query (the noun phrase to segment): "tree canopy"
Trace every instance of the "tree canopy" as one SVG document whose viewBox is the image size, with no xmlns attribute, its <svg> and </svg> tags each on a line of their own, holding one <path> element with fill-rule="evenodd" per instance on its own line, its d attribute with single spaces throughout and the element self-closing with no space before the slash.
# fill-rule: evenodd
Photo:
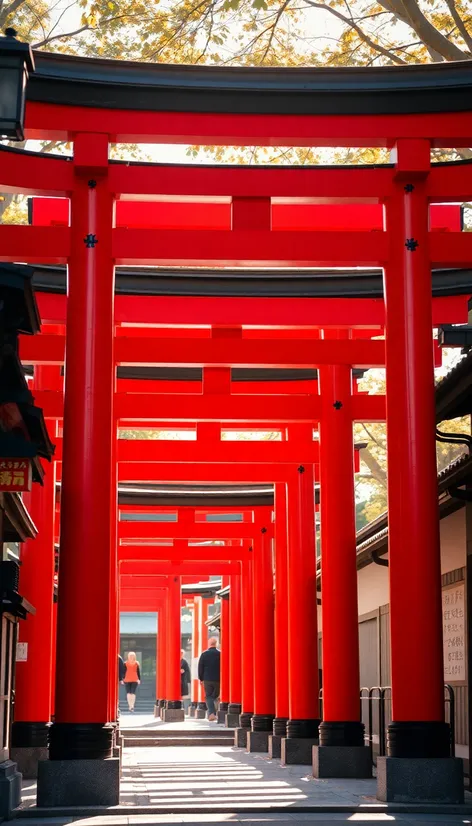
<svg viewBox="0 0 472 826">
<path fill-rule="evenodd" d="M 81 0 L 77 3 L 66 0 L 0 0 L 0 29 L 12 25 L 37 48 L 101 56 L 159 62 L 220 63 L 251 65 L 361 65 L 463 60 L 472 57 L 472 11 L 470 0 L 145 0 Z"/>
</svg>

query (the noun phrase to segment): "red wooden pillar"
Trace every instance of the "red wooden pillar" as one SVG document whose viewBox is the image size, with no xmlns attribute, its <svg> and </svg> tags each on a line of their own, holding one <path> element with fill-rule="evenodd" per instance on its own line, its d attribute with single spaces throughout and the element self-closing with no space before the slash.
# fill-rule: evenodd
<svg viewBox="0 0 472 826">
<path fill-rule="evenodd" d="M 253 583 L 253 611 L 254 623 L 252 632 L 254 642 L 253 657 L 254 679 L 254 712 L 251 722 L 252 731 L 272 732 L 275 709 L 275 686 L 274 615 L 272 544 L 269 524 L 259 529 L 255 528 Z"/>
<path fill-rule="evenodd" d="M 166 676 L 167 692 L 167 700 L 164 718 L 173 719 L 174 715 L 167 715 L 168 711 L 182 710 L 180 665 L 181 661 L 181 577 L 173 575 L 169 577 L 168 600 L 167 652 L 167 672 Z"/>
<path fill-rule="evenodd" d="M 199 617 L 201 609 L 201 597 L 194 597 L 193 604 L 192 637 L 192 667 L 197 662 L 200 655 L 200 644 L 199 640 L 200 626 L 200 621 Z M 197 708 L 199 697 L 199 685 L 198 678 L 194 678 L 192 681 L 191 704 L 190 708 L 191 712 L 191 716 L 195 716 L 195 712 Z"/>
<path fill-rule="evenodd" d="M 167 679 L 166 672 L 167 661 L 166 657 L 167 639 L 167 599 L 163 606 L 159 609 L 158 616 L 157 653 L 157 679 L 156 706 L 160 710 L 164 709 L 166 698 Z"/>
<path fill-rule="evenodd" d="M 119 691 L 118 668 L 119 640 L 119 575 L 118 552 L 117 546 L 118 538 L 118 476 L 117 453 L 117 423 L 113 418 L 112 445 L 112 459 L 111 463 L 112 485 L 110 519 L 111 542 L 110 559 L 110 580 L 111 584 L 110 597 L 110 607 L 109 630 L 110 635 L 109 654 L 109 701 L 110 705 L 109 718 L 112 722 L 117 720 Z"/>
<path fill-rule="evenodd" d="M 27 661 L 17 663 L 15 690 L 15 721 L 12 728 L 13 759 L 18 761 L 22 771 L 21 747 L 47 747 L 47 738 L 52 699 L 53 659 L 53 613 L 55 557 L 55 533 L 54 529 L 55 507 L 55 462 L 45 465 L 44 485 L 34 484 L 29 497 L 29 512 L 38 530 L 37 538 L 23 543 L 21 553 L 21 592 L 36 609 L 36 613 L 28 618 L 27 622 L 21 623 L 19 640 L 27 645 Z M 35 386 L 41 390 L 41 382 L 37 381 Z"/>
<path fill-rule="evenodd" d="M 320 426 L 321 522 L 322 558 L 322 615 L 323 721 L 320 726 L 320 746 L 364 746 L 364 728 L 360 720 L 359 636 L 358 625 L 353 433 L 351 395 L 352 388 L 351 367 L 347 365 L 319 367 L 319 377 L 322 411 Z M 343 337 L 343 333 L 325 333 L 324 338 Z"/>
<path fill-rule="evenodd" d="M 199 656 L 208 646 L 208 629 L 206 625 L 206 622 L 208 618 L 208 601 L 200 597 L 199 628 Z M 204 717 L 206 712 L 206 708 L 205 694 L 203 685 L 199 681 L 198 686 L 198 697 L 197 716 Z"/>
<path fill-rule="evenodd" d="M 293 468 L 287 487 L 288 499 L 288 594 L 289 720 L 287 724 L 287 738 L 317 738 L 319 721 L 319 698 L 317 609 L 315 532 L 314 521 L 314 476 L 312 463 Z"/>
<path fill-rule="evenodd" d="M 432 333 L 431 269 L 428 250 L 428 216 L 427 183 L 430 161 L 430 142 L 418 140 L 401 140 L 397 146 L 397 173 L 393 193 L 386 205 L 389 257 L 385 270 L 387 430 L 391 657 L 392 721 L 388 731 L 388 755 L 398 757 L 433 757 L 449 755 L 449 728 L 444 721 L 444 707 L 440 551 L 439 539 L 437 477 L 435 445 L 435 410 Z"/>
<path fill-rule="evenodd" d="M 220 634 L 221 664 L 220 697 L 219 711 L 223 713 L 227 713 L 230 697 L 229 675 L 230 667 L 230 649 L 231 643 L 230 632 L 229 597 L 223 597 L 221 601 Z M 222 581 L 222 589 L 227 588 L 230 583 L 230 576 L 223 576 Z"/>
<path fill-rule="evenodd" d="M 55 688 L 56 666 L 56 656 L 57 624 L 57 599 L 54 597 L 53 608 L 52 644 L 51 683 L 51 692 L 50 715 L 51 719 L 55 714 Z"/>
<path fill-rule="evenodd" d="M 243 563 L 242 569 L 241 592 L 242 614 L 242 711 L 240 717 L 240 726 L 249 730 L 254 710 L 254 673 L 253 662 L 254 658 L 253 637 L 254 632 L 253 613 L 253 559 Z M 253 545 L 251 549 L 253 554 Z"/>
<path fill-rule="evenodd" d="M 242 696 L 242 683 L 241 660 L 242 655 L 241 634 L 242 630 L 241 619 L 241 574 L 232 574 L 230 578 L 229 621 L 230 628 L 229 632 L 230 644 L 229 670 L 230 694 L 230 700 L 228 713 L 233 714 L 240 715 L 242 708 L 241 704 Z"/>
<path fill-rule="evenodd" d="M 288 565 L 287 520 L 287 492 L 285 483 L 276 483 L 275 488 L 275 706 L 276 716 L 273 723 L 273 734 L 285 737 L 289 713 L 288 658 L 288 591 L 287 587 Z"/>
<path fill-rule="evenodd" d="M 114 264 L 112 256 L 113 197 L 108 188 L 108 139 L 106 135 L 78 134 L 74 146 L 74 189 L 71 199 L 71 252 L 69 260 L 66 347 L 67 356 L 65 381 L 61 521 L 60 581 L 59 585 L 55 721 L 50 730 L 50 758 L 55 759 L 108 757 L 111 753 L 113 728 L 109 724 L 110 604 L 115 582 L 111 577 L 111 528 L 109 515 L 113 506 L 115 486 L 112 474 L 114 361 L 113 356 Z M 92 690 L 84 690 L 83 680 L 78 677 L 77 668 L 93 647 L 94 677 Z"/>
</svg>

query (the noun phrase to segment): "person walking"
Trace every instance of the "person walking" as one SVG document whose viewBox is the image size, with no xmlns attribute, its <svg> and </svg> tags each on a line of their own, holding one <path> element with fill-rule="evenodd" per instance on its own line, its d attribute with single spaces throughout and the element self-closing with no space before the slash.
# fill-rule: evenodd
<svg viewBox="0 0 472 826">
<path fill-rule="evenodd" d="M 129 652 L 125 664 L 126 670 L 123 682 L 124 682 L 126 690 L 129 711 L 133 713 L 136 699 L 136 694 L 137 686 L 140 684 L 141 678 L 139 662 L 137 660 L 135 652 Z"/>
<path fill-rule="evenodd" d="M 191 680 L 191 674 L 189 665 L 185 658 L 185 652 L 182 648 L 181 653 L 181 695 L 183 703 L 184 712 L 186 713 L 188 709 L 189 702 L 190 696 L 189 691 L 189 687 Z"/>
<path fill-rule="evenodd" d="M 214 721 L 217 719 L 216 714 L 216 703 L 219 697 L 220 689 L 220 652 L 217 647 L 217 639 L 213 637 L 208 640 L 208 649 L 201 654 L 198 665 L 198 679 L 203 684 L 208 712 L 208 721 Z"/>
</svg>

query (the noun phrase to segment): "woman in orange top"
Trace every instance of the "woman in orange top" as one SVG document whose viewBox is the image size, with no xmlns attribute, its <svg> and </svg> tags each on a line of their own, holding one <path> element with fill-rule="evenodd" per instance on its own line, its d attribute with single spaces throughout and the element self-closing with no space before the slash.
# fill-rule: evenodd
<svg viewBox="0 0 472 826">
<path fill-rule="evenodd" d="M 137 661 L 135 652 L 129 652 L 128 657 L 125 663 L 126 670 L 123 683 L 124 682 L 126 689 L 129 711 L 134 713 L 134 709 L 136 697 L 136 691 L 137 687 L 140 683 L 140 667 L 138 661 Z"/>
</svg>

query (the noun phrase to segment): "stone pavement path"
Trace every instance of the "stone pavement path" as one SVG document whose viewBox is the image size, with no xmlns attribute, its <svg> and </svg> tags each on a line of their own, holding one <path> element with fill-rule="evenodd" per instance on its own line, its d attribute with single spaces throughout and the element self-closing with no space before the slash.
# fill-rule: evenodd
<svg viewBox="0 0 472 826">
<path fill-rule="evenodd" d="M 281 767 L 279 760 L 270 761 L 266 755 L 247 754 L 242 750 L 227 746 L 203 746 L 205 747 L 132 748 L 126 749 L 123 760 L 123 773 L 121 787 L 121 804 L 128 806 L 147 806 L 172 805 L 175 810 L 190 806 L 203 809 L 207 806 L 245 806 L 266 809 L 270 807 L 310 806 L 322 804 L 355 806 L 375 802 L 375 780 L 317 780 L 311 777 L 308 766 Z"/>
</svg>

